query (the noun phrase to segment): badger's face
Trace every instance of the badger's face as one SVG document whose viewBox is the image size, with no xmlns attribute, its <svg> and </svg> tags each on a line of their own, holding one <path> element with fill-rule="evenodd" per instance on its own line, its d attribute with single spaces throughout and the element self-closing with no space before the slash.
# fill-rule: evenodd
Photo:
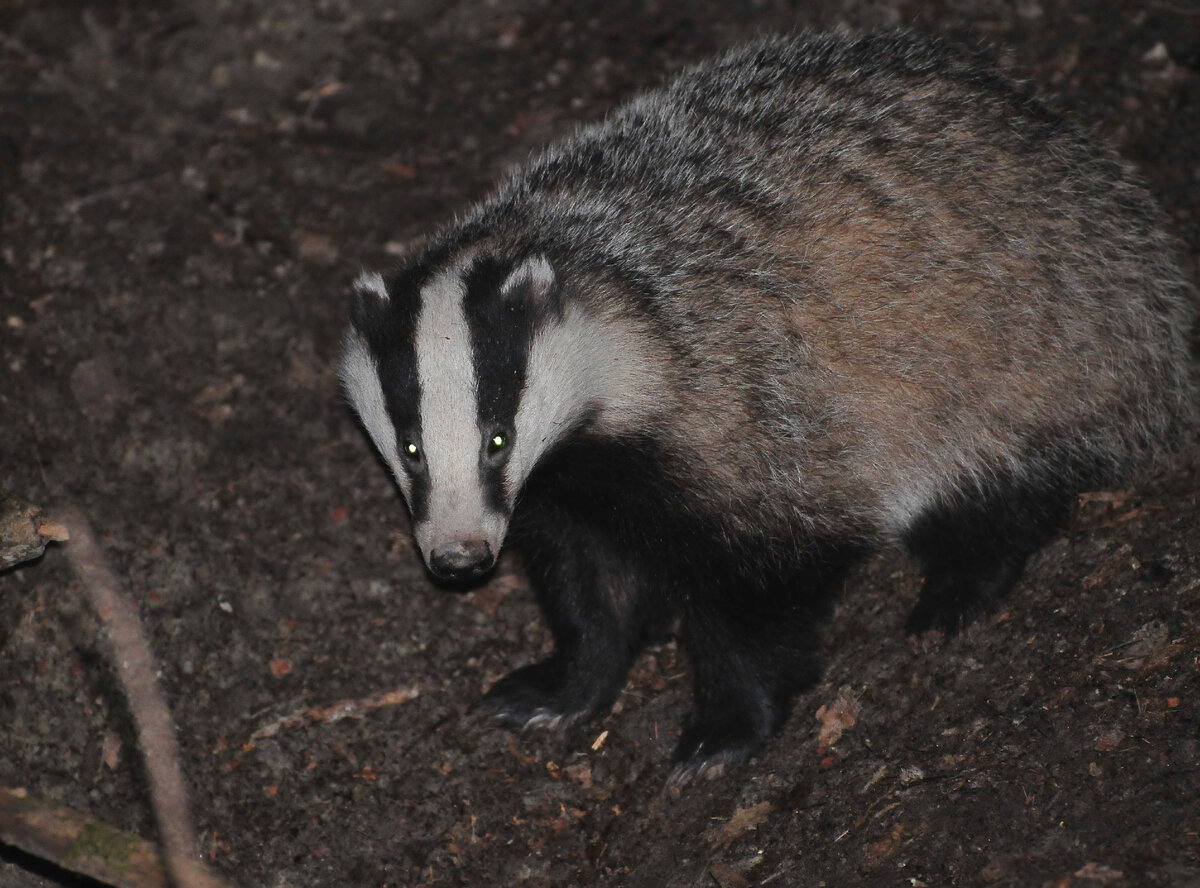
<svg viewBox="0 0 1200 888">
<path fill-rule="evenodd" d="M 376 273 L 362 276 L 355 287 L 341 368 L 344 389 L 376 446 L 392 470 L 408 504 L 418 545 L 431 572 L 442 579 L 469 579 L 491 569 L 502 545 L 516 496 L 539 457 L 572 422 L 571 387 L 555 364 L 571 343 L 562 341 L 565 327 L 555 274 L 544 257 L 532 257 L 518 264 L 476 256 L 436 272 L 415 266 L 387 283 Z"/>
</svg>

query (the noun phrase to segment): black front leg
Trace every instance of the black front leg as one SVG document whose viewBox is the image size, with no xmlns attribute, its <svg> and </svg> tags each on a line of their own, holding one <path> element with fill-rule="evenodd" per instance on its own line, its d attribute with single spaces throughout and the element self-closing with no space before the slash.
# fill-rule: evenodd
<svg viewBox="0 0 1200 888">
<path fill-rule="evenodd" d="M 741 565 L 751 565 L 750 571 L 710 571 L 708 585 L 688 599 L 683 622 L 684 640 L 694 671 L 694 705 L 675 751 L 671 781 L 679 785 L 699 776 L 715 777 L 759 751 L 768 738 L 780 729 L 790 713 L 794 697 L 814 685 L 820 677 L 818 627 L 827 616 L 846 572 L 861 554 L 856 547 L 831 548 L 774 558 L 763 552 L 746 553 Z"/>
<path fill-rule="evenodd" d="M 517 526 L 514 542 L 524 559 L 525 567 L 555 640 L 555 652 L 547 659 L 518 669 L 498 681 L 477 705 L 507 725 L 518 729 L 538 725 L 554 727 L 605 714 L 611 707 L 623 685 L 631 663 L 643 645 L 648 617 L 642 592 L 643 583 L 628 558 L 621 558 L 602 531 L 586 526 L 562 510 L 544 506 Z"/>
</svg>

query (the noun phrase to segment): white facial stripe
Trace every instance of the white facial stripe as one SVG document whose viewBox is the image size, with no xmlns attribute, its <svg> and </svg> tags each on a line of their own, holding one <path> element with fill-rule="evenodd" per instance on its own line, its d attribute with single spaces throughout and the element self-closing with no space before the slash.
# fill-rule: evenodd
<svg viewBox="0 0 1200 888">
<path fill-rule="evenodd" d="M 340 377 L 346 393 L 378 450 L 393 472 L 407 500 L 411 493 L 411 483 L 406 472 L 402 469 L 399 461 L 394 427 L 387 410 L 376 364 L 361 336 L 352 328 L 346 333 L 340 371 Z"/>
<path fill-rule="evenodd" d="M 580 346 L 585 346 L 585 342 L 575 341 L 566 325 L 552 324 L 538 332 L 532 343 L 526 370 L 526 381 L 515 418 L 516 440 L 506 469 L 505 492 L 509 502 L 513 500 L 540 457 L 568 430 L 578 411 L 587 402 L 588 392 L 586 373 L 576 366 Z"/>
<path fill-rule="evenodd" d="M 423 456 L 429 476 L 429 498 L 426 518 L 415 529 L 417 541 L 426 557 L 438 546 L 470 539 L 485 539 L 497 553 L 505 531 L 505 519 L 486 506 L 479 468 L 481 433 L 477 420 L 477 388 L 469 328 L 463 307 L 464 287 L 459 271 L 448 271 L 437 277 L 422 290 L 422 308 L 418 318 L 415 339 L 421 395 L 420 412 Z"/>
</svg>

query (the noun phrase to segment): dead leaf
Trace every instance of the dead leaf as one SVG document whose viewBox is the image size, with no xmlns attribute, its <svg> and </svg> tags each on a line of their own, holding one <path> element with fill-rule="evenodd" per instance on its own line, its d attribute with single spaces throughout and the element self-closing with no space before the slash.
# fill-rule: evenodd
<svg viewBox="0 0 1200 888">
<path fill-rule="evenodd" d="M 329 266 L 333 265 L 338 261 L 339 252 L 330 235 L 303 231 L 298 233 L 296 240 L 297 254 L 301 260 L 315 264 Z"/>
<path fill-rule="evenodd" d="M 724 849 L 747 833 L 756 830 L 758 826 L 767 820 L 774 810 L 774 806 L 769 800 L 750 807 L 736 809 L 730 819 L 719 827 L 709 831 L 707 840 L 713 851 Z"/>
<path fill-rule="evenodd" d="M 986 882 L 990 883 L 998 881 L 1006 875 L 1010 867 L 1008 859 L 1004 857 L 997 857 L 989 861 L 983 868 L 980 874 L 982 879 Z"/>
<path fill-rule="evenodd" d="M 192 399 L 193 406 L 200 407 L 225 401 L 246 382 L 243 374 L 236 374 L 228 380 L 208 385 Z"/>
<path fill-rule="evenodd" d="M 564 770 L 569 777 L 585 789 L 590 789 L 593 784 L 592 774 L 590 764 L 586 760 L 579 763 L 567 766 Z"/>
<path fill-rule="evenodd" d="M 715 862 L 709 866 L 709 873 L 721 888 L 746 888 L 750 882 L 740 873 L 723 863 Z"/>
<path fill-rule="evenodd" d="M 245 376 L 238 374 L 226 381 L 212 384 L 206 387 L 193 398 L 191 404 L 193 412 L 205 419 L 214 426 L 219 426 L 232 416 L 232 407 L 227 400 L 245 383 Z"/>
<path fill-rule="evenodd" d="M 1103 885 L 1124 879 L 1123 873 L 1105 865 L 1089 862 L 1074 873 L 1074 877 L 1100 881 Z"/>
<path fill-rule="evenodd" d="M 386 178 L 394 180 L 399 180 L 410 181 L 416 179 L 417 175 L 417 171 L 414 166 L 396 162 L 384 161 L 380 163 L 380 168 Z"/>
<path fill-rule="evenodd" d="M 908 834 L 908 830 L 902 825 L 896 823 L 888 836 L 881 840 L 865 847 L 863 851 L 864 861 L 868 868 L 876 868 L 894 857 L 901 847 L 902 841 Z"/>
<path fill-rule="evenodd" d="M 280 678 L 288 674 L 292 671 L 292 663 L 289 659 L 283 658 L 274 658 L 269 663 L 269 668 L 273 677 Z"/>
<path fill-rule="evenodd" d="M 826 747 L 834 745 L 841 737 L 845 731 L 855 724 L 860 708 L 858 697 L 848 689 L 844 689 L 831 704 L 821 706 L 816 713 L 816 717 L 822 724 L 818 737 L 818 744 Z"/>
</svg>

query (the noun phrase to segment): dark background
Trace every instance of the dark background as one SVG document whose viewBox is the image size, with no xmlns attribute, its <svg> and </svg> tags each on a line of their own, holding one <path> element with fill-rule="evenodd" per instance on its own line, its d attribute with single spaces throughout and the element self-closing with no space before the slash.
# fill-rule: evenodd
<svg viewBox="0 0 1200 888">
<path fill-rule="evenodd" d="M 663 785 L 689 691 L 685 657 L 670 643 L 642 657 L 613 716 L 566 733 L 513 736 L 471 719 L 466 707 L 497 677 L 549 645 L 528 591 L 506 566 L 486 587 L 461 595 L 434 588 L 413 553 L 401 501 L 341 402 L 333 373 L 348 284 L 362 268 L 381 269 L 533 150 L 685 64 L 765 30 L 902 24 L 992 44 L 998 62 L 1090 121 L 1141 168 L 1185 239 L 1193 275 L 1200 242 L 1200 6 L 1192 0 L 920 0 L 668 3 L 465 0 L 458 2 L 0 2 L 0 486 L 48 508 L 74 503 L 89 514 L 151 633 L 178 724 L 204 848 L 216 867 L 246 886 L 565 885 L 688 886 L 1200 885 L 1200 461 L 1186 454 L 1176 472 L 1083 503 L 1069 533 L 1036 558 L 1014 597 L 977 627 L 943 646 L 909 643 L 901 628 L 919 577 L 901 555 L 882 556 L 854 575 L 827 635 L 828 672 L 765 754 L 729 778 L 672 792 Z M 27 788 L 149 837 L 154 831 L 128 717 L 105 661 L 106 651 L 60 550 L 0 578 L 0 784 Z M 286 714 L 409 685 L 421 692 L 414 701 L 249 742 L 254 730 Z M 859 699 L 858 719 L 831 748 L 818 747 L 816 711 L 846 690 Z M 0 885 L 50 884 L 0 859 Z"/>
</svg>

